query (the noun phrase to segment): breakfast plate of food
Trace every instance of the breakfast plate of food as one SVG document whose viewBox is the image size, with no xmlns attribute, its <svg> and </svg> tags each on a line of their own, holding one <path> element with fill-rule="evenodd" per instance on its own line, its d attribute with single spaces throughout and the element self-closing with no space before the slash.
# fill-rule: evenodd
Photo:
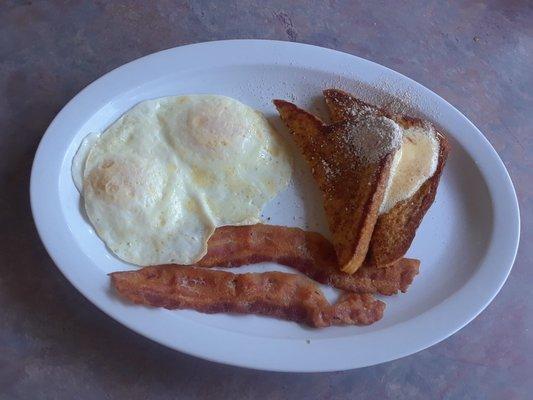
<svg viewBox="0 0 533 400">
<path fill-rule="evenodd" d="M 256 369 L 302 372 L 344 370 L 376 364 L 412 354 L 445 339 L 476 317 L 498 293 L 512 268 L 519 240 L 520 222 L 516 193 L 505 167 L 483 134 L 455 108 L 425 87 L 385 67 L 345 53 L 298 43 L 254 40 L 232 40 L 189 45 L 152 54 L 115 69 L 86 87 L 61 110 L 44 135 L 33 162 L 30 190 L 32 211 L 41 240 L 59 269 L 80 292 L 103 311 L 132 330 L 166 346 L 208 360 Z"/>
</svg>

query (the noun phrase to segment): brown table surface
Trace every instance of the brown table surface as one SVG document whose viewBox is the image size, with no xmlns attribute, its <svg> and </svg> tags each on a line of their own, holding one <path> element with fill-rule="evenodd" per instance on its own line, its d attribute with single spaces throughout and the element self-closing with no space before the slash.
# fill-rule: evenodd
<svg viewBox="0 0 533 400">
<path fill-rule="evenodd" d="M 533 399 L 533 340 L 532 197 L 533 61 L 533 2 L 528 0 L 456 1 L 259 1 L 226 2 L 222 1 L 0 1 L 0 219 L 1 223 L 0 302 L 0 399 L 256 399 Z M 289 40 L 314 44 L 344 51 L 378 62 L 412 78 L 444 97 L 479 127 L 499 153 L 513 178 L 521 205 L 522 243 L 512 274 L 499 295 L 478 318 L 454 336 L 429 349 L 397 361 L 353 371 L 317 374 L 288 374 L 253 371 L 211 363 L 172 351 L 126 329 L 85 300 L 55 267 L 38 238 L 31 218 L 28 191 L 30 169 L 36 146 L 55 114 L 84 86 L 119 65 L 156 51 L 189 43 L 228 38 L 259 38 Z"/>
</svg>

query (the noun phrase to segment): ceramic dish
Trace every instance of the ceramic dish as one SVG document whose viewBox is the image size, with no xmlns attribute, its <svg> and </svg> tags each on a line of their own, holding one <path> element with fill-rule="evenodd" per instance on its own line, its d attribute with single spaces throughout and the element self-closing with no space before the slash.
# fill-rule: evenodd
<svg viewBox="0 0 533 400">
<path fill-rule="evenodd" d="M 31 206 L 40 236 L 53 260 L 71 283 L 101 310 L 131 329 L 168 347 L 209 360 L 258 369 L 285 371 L 333 371 L 368 366 L 411 354 L 439 342 L 464 326 L 483 310 L 500 290 L 512 267 L 519 239 L 519 210 L 512 182 L 498 155 L 480 131 L 456 109 L 437 95 L 408 78 L 375 63 L 344 53 L 308 45 L 272 41 L 238 40 L 204 43 L 170 49 L 141 58 L 106 74 L 83 90 L 67 104 L 50 125 L 38 148 L 31 175 Z M 208 93 L 231 96 L 263 112 L 280 131 L 285 132 L 271 102 L 273 98 L 290 99 L 305 108 L 320 112 L 320 92 L 327 87 L 337 87 L 357 92 L 367 85 L 377 87 L 385 93 L 408 98 L 412 113 L 428 117 L 449 136 L 453 149 L 441 181 L 436 201 L 423 221 L 408 255 L 421 259 L 421 270 L 407 294 L 382 299 L 387 303 L 384 319 L 368 327 L 334 327 L 315 331 L 290 322 L 257 316 L 207 315 L 191 311 L 172 311 L 137 306 L 121 301 L 110 288 L 108 272 L 136 268 L 115 258 L 97 237 L 86 219 L 70 172 L 72 159 L 83 137 L 93 131 L 101 131 L 128 109 L 142 100 L 169 95 Z M 297 155 L 293 183 L 266 207 L 264 214 L 270 223 L 304 227 L 324 232 L 325 226 L 320 197 L 302 160 Z M 245 267 L 240 271 L 284 269 L 272 264 Z"/>
</svg>

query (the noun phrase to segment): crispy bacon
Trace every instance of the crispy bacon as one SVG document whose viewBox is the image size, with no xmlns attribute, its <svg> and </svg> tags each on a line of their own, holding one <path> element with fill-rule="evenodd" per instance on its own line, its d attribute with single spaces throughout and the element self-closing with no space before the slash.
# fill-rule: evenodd
<svg viewBox="0 0 533 400">
<path fill-rule="evenodd" d="M 405 292 L 419 271 L 419 260 L 404 258 L 385 268 L 377 268 L 364 266 L 352 275 L 344 273 L 339 270 L 335 251 L 331 243 L 319 233 L 305 231 L 301 229 L 270 225 L 258 224 L 248 226 L 229 226 L 217 228 L 208 243 L 208 253 L 195 266 L 207 268 L 216 267 L 238 267 L 243 265 L 264 262 L 275 262 L 292 268 L 304 274 L 315 281 L 340 289 L 358 293 L 378 293 L 384 295 L 393 295 L 399 291 Z"/>
<path fill-rule="evenodd" d="M 170 309 L 192 309 L 206 313 L 215 313 L 224 312 L 260 314 L 303 323 L 313 327 L 324 327 L 334 325 L 365 325 L 370 324 L 382 318 L 385 304 L 368 294 L 344 293 L 336 304 L 332 305 L 328 302 L 314 282 L 304 276 L 279 272 L 234 274 L 230 272 L 186 266 L 163 266 L 147 267 L 137 271 L 115 272 L 110 274 L 112 283 L 120 295 L 134 303 Z"/>
</svg>

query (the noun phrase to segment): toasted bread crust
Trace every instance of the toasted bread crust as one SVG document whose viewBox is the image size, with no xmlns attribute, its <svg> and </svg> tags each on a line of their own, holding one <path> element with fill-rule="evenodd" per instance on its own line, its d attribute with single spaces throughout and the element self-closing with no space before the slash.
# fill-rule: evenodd
<svg viewBox="0 0 533 400">
<path fill-rule="evenodd" d="M 324 124 L 321 120 L 291 103 L 281 100 L 273 100 L 282 119 L 288 127 L 309 165 L 315 179 L 323 193 L 324 206 L 335 249 L 343 272 L 354 273 L 362 264 L 366 257 L 372 235 L 389 177 L 393 154 L 389 153 L 374 163 L 362 162 L 343 146 L 343 137 L 349 127 L 344 121 L 328 125 Z"/>
<path fill-rule="evenodd" d="M 402 258 L 408 250 L 415 236 L 416 232 L 426 213 L 434 202 L 441 175 L 450 149 L 448 139 L 438 133 L 439 147 L 439 157 L 437 167 L 434 174 L 428 179 L 412 197 L 398 203 L 387 213 L 380 215 L 374 229 L 367 257 L 367 264 L 384 268 Z"/>
<path fill-rule="evenodd" d="M 390 118 L 391 116 L 386 110 L 367 103 L 348 93 L 339 89 L 325 89 L 323 94 L 332 122 L 337 122 L 349 120 L 354 117 L 353 110 L 358 109 L 364 109 L 377 115 L 382 115 Z"/>
<path fill-rule="evenodd" d="M 443 134 L 435 130 L 439 143 L 439 156 L 436 171 L 419 189 L 412 197 L 398 203 L 387 213 L 380 215 L 374 229 L 369 247 L 366 264 L 380 267 L 389 265 L 403 257 L 409 248 L 415 236 L 416 231 L 420 224 L 425 214 L 434 201 L 439 182 L 450 148 L 449 142 Z M 403 115 L 392 115 L 384 109 L 369 104 L 343 91 L 335 89 L 328 89 L 323 92 L 333 121 L 337 122 L 353 118 L 352 109 L 357 108 L 364 108 L 377 114 L 386 116 L 392 119 L 404 128 L 425 125 L 429 123 L 421 119 Z"/>
</svg>

